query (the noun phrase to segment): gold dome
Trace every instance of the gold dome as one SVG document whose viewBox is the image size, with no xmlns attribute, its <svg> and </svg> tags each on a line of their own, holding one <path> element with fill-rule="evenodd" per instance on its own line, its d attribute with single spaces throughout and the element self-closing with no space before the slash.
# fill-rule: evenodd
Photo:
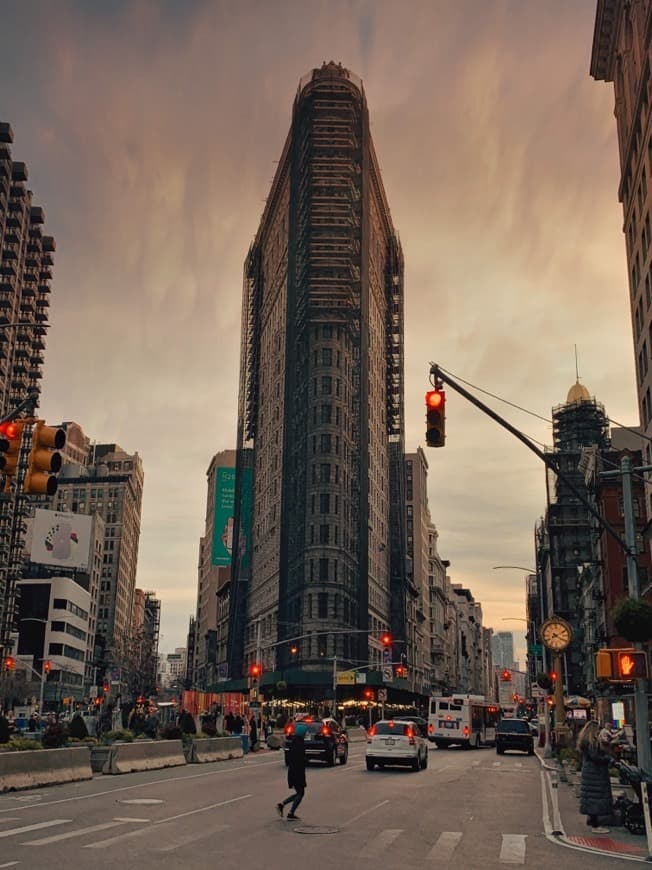
<svg viewBox="0 0 652 870">
<path fill-rule="evenodd" d="M 590 401 L 591 399 L 588 389 L 578 381 L 568 390 L 567 400 L 567 404 L 580 403 L 586 401 Z"/>
</svg>

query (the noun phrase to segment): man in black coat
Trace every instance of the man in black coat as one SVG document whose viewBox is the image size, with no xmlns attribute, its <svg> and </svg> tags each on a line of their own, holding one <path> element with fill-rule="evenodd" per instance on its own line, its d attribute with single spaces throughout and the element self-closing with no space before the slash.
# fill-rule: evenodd
<svg viewBox="0 0 652 870">
<path fill-rule="evenodd" d="M 288 751 L 288 768 L 287 773 L 288 787 L 295 789 L 295 794 L 289 796 L 283 801 L 277 804 L 277 812 L 282 819 L 283 817 L 284 806 L 291 802 L 290 811 L 287 816 L 287 820 L 299 820 L 296 811 L 304 796 L 306 785 L 306 779 L 305 742 L 304 738 L 308 727 L 302 723 L 297 723 L 294 735 Z"/>
</svg>

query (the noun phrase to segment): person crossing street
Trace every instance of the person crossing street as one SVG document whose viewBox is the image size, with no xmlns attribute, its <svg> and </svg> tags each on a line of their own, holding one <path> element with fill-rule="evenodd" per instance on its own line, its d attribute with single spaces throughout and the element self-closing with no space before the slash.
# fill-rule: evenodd
<svg viewBox="0 0 652 870">
<path fill-rule="evenodd" d="M 299 820 L 296 811 L 304 796 L 306 786 L 305 737 L 307 726 L 302 723 L 298 723 L 295 729 L 294 736 L 288 751 L 288 766 L 287 775 L 288 787 L 295 789 L 295 794 L 290 795 L 284 801 L 277 803 L 277 811 L 280 817 L 283 818 L 284 808 L 287 804 L 291 804 L 290 811 L 286 818 L 290 820 Z"/>
</svg>

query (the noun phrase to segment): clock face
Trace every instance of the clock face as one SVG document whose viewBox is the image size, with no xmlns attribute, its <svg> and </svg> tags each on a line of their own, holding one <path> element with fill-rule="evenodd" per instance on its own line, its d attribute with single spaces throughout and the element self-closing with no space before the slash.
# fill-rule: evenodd
<svg viewBox="0 0 652 870">
<path fill-rule="evenodd" d="M 559 618 L 552 618 L 544 623 L 541 630 L 542 639 L 545 645 L 550 649 L 554 651 L 559 651 L 565 649 L 570 643 L 572 634 L 570 626 L 566 621 Z"/>
</svg>

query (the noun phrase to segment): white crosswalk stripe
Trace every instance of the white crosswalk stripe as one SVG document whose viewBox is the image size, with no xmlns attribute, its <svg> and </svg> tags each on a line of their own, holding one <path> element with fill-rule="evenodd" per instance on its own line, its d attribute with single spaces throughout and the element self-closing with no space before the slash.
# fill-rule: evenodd
<svg viewBox="0 0 652 870">
<path fill-rule="evenodd" d="M 364 851 L 366 855 L 383 853 L 382 852 L 403 833 L 403 829 L 385 829 L 370 843 L 366 844 Z"/>
<path fill-rule="evenodd" d="M 20 844 L 27 846 L 41 846 L 85 835 L 89 833 L 93 833 L 115 827 L 122 823 L 118 821 L 112 821 L 74 830 L 44 838 L 25 842 Z"/>
<path fill-rule="evenodd" d="M 21 862 L 17 861 L 10 861 L 0 865 L 0 868 L 5 868 L 12 867 L 19 864 Z"/>
<path fill-rule="evenodd" d="M 462 837 L 462 832 L 442 832 L 438 839 L 426 857 L 429 860 L 445 861 L 449 860 Z"/>
<path fill-rule="evenodd" d="M 526 835 L 502 834 L 502 843 L 499 858 L 500 863 L 515 864 L 524 864 L 526 851 Z"/>
<path fill-rule="evenodd" d="M 0 838 L 6 838 L 31 831 L 59 825 L 69 823 L 73 820 L 70 819 L 56 819 L 48 821 L 6 830 L 0 831 Z"/>
</svg>

